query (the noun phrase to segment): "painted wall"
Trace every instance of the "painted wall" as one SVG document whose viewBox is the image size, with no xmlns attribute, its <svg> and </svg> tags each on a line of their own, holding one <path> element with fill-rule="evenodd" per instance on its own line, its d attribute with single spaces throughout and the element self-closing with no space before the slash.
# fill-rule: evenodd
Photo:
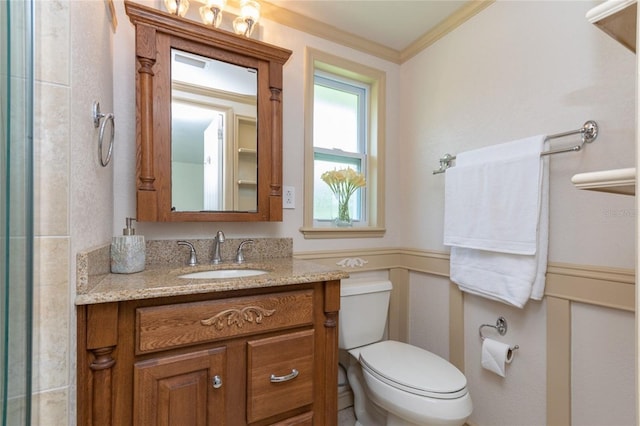
<svg viewBox="0 0 640 426">
<path fill-rule="evenodd" d="M 586 11 L 600 2 L 527 2 L 499 1 L 401 67 L 401 98 L 400 149 L 405 166 L 397 170 L 401 181 L 413 186 L 414 191 L 403 191 L 404 222 L 402 246 L 447 251 L 442 244 L 444 176 L 430 174 L 444 155 L 543 133 L 557 133 L 579 128 L 587 120 L 594 119 L 602 126 L 599 138 L 582 152 L 552 156 L 550 170 L 550 262 L 634 268 L 634 198 L 576 190 L 569 181 L 573 173 L 634 166 L 635 86 L 635 56 L 584 19 Z M 544 302 L 531 302 L 522 310 L 473 296 L 465 296 L 464 309 L 465 333 L 465 369 L 475 406 L 470 422 L 479 425 L 540 425 L 546 423 L 546 315 Z M 619 399 L 619 395 L 634 395 L 633 375 L 634 363 L 634 315 L 603 308 L 573 305 L 573 418 L 579 424 L 620 424 L 635 424 L 633 397 Z M 448 338 L 441 328 L 449 313 L 436 303 L 446 297 L 447 280 L 413 272 L 411 279 L 410 341 L 444 355 L 448 353 Z M 480 341 L 477 328 L 483 323 L 493 323 L 500 314 L 509 320 L 509 333 L 503 340 L 521 346 L 504 380 L 480 367 Z M 629 380 L 620 380 L 620 374 L 593 374 L 594 370 L 626 372 Z M 553 141 L 554 147 L 574 144 L 578 140 L 569 138 Z M 603 322 L 609 332 L 597 332 Z"/>
<path fill-rule="evenodd" d="M 292 50 L 293 54 L 284 66 L 283 111 L 283 185 L 295 187 L 297 208 L 283 211 L 284 220 L 280 223 L 197 223 L 167 224 L 139 223 L 137 232 L 149 239 L 211 238 L 219 228 L 229 237 L 259 236 L 266 237 L 293 237 L 295 251 L 331 250 L 336 248 L 336 240 L 305 240 L 299 230 L 303 223 L 303 201 L 304 110 L 303 106 L 304 74 L 304 50 L 307 46 L 334 54 L 385 71 L 387 75 L 387 146 L 386 155 L 388 172 L 386 182 L 387 188 L 399 187 L 398 176 L 394 171 L 399 169 L 401 159 L 398 154 L 399 139 L 397 140 L 400 102 L 399 66 L 264 19 L 260 28 L 260 40 Z M 134 29 L 125 13 L 123 3 L 116 2 L 120 26 L 115 37 L 114 76 L 114 100 L 120 134 L 126 142 L 121 144 L 116 151 L 114 162 L 116 192 L 114 202 L 114 232 L 119 232 L 119 221 L 126 216 L 135 216 L 135 74 Z M 405 210 L 398 208 L 398 191 L 387 191 L 386 196 L 387 234 L 382 238 L 364 240 L 360 239 L 340 240 L 340 248 L 345 249 L 363 247 L 393 247 L 400 243 L 400 220 Z M 140 2 L 164 10 L 164 6 L 159 2 Z M 196 15 L 192 19 L 200 20 Z"/>
</svg>

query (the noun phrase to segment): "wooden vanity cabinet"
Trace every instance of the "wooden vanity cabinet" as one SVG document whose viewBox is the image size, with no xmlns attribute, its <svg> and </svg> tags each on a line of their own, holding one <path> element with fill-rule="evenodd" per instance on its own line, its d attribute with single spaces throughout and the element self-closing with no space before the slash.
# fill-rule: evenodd
<svg viewBox="0 0 640 426">
<path fill-rule="evenodd" d="M 78 308 L 78 425 L 168 425 L 184 426 L 193 425 L 337 425 L 337 390 L 339 281 L 323 282 L 258 289 L 85 305 Z"/>
</svg>

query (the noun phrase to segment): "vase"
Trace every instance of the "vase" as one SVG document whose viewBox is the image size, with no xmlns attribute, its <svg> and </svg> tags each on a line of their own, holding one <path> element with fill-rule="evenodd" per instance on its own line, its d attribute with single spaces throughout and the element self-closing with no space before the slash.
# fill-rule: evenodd
<svg viewBox="0 0 640 426">
<path fill-rule="evenodd" d="M 352 227 L 352 222 L 349 211 L 349 200 L 347 199 L 345 200 L 339 200 L 338 209 L 338 215 L 335 219 L 336 226 L 341 227 Z"/>
</svg>

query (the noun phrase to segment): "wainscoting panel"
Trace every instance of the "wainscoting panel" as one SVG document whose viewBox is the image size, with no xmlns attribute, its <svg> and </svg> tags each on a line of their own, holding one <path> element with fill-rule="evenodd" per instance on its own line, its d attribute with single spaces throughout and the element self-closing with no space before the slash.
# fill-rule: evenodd
<svg viewBox="0 0 640 426">
<path fill-rule="evenodd" d="M 571 425 L 571 303 L 575 302 L 635 312 L 635 274 L 633 270 L 586 265 L 576 265 L 550 262 L 548 266 L 545 296 L 547 307 L 547 426 Z M 295 253 L 296 258 L 311 260 L 354 273 L 378 270 L 387 270 L 394 285 L 390 314 L 390 337 L 406 341 L 408 333 L 408 288 L 410 272 L 418 272 L 443 277 L 449 277 L 449 253 L 423 250 L 390 248 L 382 249 Z M 449 298 L 449 313 L 450 361 L 464 372 L 464 294 L 452 282 Z"/>
</svg>

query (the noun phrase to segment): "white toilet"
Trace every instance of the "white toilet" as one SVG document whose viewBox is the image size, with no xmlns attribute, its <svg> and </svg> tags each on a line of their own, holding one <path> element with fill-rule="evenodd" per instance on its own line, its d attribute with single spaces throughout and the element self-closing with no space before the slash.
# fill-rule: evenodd
<svg viewBox="0 0 640 426">
<path fill-rule="evenodd" d="M 381 341 L 385 331 L 389 301 L 392 284 L 388 281 L 374 281 L 367 279 L 346 279 L 341 282 L 341 303 L 339 327 L 339 347 L 348 351 L 354 358 L 349 366 L 347 376 L 354 395 L 354 409 L 357 420 L 356 426 L 445 425 L 457 426 L 463 425 L 472 412 L 472 402 L 466 386 L 466 378 L 457 368 L 439 356 L 417 347 L 391 340 Z"/>
</svg>

